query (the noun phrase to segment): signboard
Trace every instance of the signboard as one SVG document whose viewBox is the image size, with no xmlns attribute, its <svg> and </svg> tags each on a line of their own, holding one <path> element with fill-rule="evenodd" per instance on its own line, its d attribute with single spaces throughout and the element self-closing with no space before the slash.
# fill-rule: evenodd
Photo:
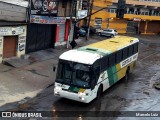
<svg viewBox="0 0 160 120">
<path fill-rule="evenodd" d="M 34 14 L 37 15 L 35 14 L 44 15 L 50 15 L 57 14 L 58 5 L 57 2 L 58 4 L 57 0 L 31 0 L 31 14 L 34 15 Z"/>
<path fill-rule="evenodd" d="M 32 23 L 45 24 L 65 24 L 66 19 L 64 18 L 66 17 L 55 17 L 41 16 L 35 15 L 31 15 L 30 23 L 31 22 Z"/>
<path fill-rule="evenodd" d="M 24 31 L 23 27 L 0 27 L 0 36 L 4 36 L 13 35 L 17 35 L 25 33 L 24 32 Z"/>
<path fill-rule="evenodd" d="M 97 28 L 101 28 L 102 24 L 102 18 L 95 18 L 95 20 L 94 27 Z"/>
<path fill-rule="evenodd" d="M 78 19 L 81 19 L 87 16 L 88 12 L 88 10 L 79 10 L 77 16 Z"/>
<path fill-rule="evenodd" d="M 141 21 L 141 19 L 139 18 L 133 18 L 133 21 Z"/>
</svg>

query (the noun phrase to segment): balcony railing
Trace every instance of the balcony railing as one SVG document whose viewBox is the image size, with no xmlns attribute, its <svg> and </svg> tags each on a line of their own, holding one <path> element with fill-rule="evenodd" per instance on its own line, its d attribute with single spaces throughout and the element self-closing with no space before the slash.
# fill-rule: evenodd
<svg viewBox="0 0 160 120">
<path fill-rule="evenodd" d="M 125 12 L 125 14 L 129 14 L 138 15 L 142 15 L 155 16 L 160 16 L 160 12 L 154 12 L 150 13 L 149 11 L 147 12 L 143 12 L 139 11 L 141 12 L 137 11 L 133 11 L 135 12 L 130 11 L 126 11 L 128 12 Z M 116 13 L 116 9 L 109 9 L 108 12 L 112 13 Z"/>
<path fill-rule="evenodd" d="M 156 7 L 160 7 L 160 0 L 126 0 L 126 4 L 134 5 L 147 6 Z M 113 0 L 113 3 L 118 3 L 118 0 Z"/>
<path fill-rule="evenodd" d="M 131 14 L 138 15 L 142 15 L 155 16 L 160 16 L 160 13 L 154 13 L 144 12 L 140 12 L 134 11 L 136 12 L 127 12 L 124 14 Z"/>
</svg>

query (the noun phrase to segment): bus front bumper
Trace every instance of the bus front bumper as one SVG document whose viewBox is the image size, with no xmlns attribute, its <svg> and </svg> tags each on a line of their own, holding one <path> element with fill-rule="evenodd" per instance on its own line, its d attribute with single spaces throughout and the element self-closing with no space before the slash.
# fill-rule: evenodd
<svg viewBox="0 0 160 120">
<path fill-rule="evenodd" d="M 55 91 L 54 89 L 54 95 L 57 96 L 63 97 L 69 99 L 81 102 L 85 103 L 89 103 L 91 100 L 90 101 L 89 96 L 85 95 L 80 95 L 77 93 L 75 93 L 67 91 L 62 90 L 58 91 Z"/>
</svg>

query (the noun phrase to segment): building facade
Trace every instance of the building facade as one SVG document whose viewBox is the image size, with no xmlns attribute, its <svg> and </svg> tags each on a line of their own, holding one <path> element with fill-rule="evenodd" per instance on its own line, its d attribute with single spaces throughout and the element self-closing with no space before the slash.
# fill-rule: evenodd
<svg viewBox="0 0 160 120">
<path fill-rule="evenodd" d="M 138 32 L 144 34 L 156 34 L 160 33 L 160 0 L 112 0 L 112 4 L 108 6 L 108 16 L 103 18 L 99 16 L 103 16 L 102 13 L 97 13 L 97 16 L 103 20 L 107 20 L 107 25 L 103 25 L 100 27 L 104 28 L 108 28 L 107 27 L 116 29 L 119 33 L 136 33 Z M 118 18 L 116 17 L 117 13 L 117 8 L 119 8 L 119 6 L 123 6 L 124 8 L 124 14 L 123 18 Z M 95 19 L 93 16 L 93 20 Z M 123 3 L 125 4 L 122 4 Z"/>
<path fill-rule="evenodd" d="M 20 57 L 25 54 L 26 40 L 27 25 L 26 24 L 26 8 L 21 6 L 19 6 L 9 3 L 4 2 L 0 2 L 0 38 L 0 63 L 1 63 L 6 59 L 13 57 Z"/>
<path fill-rule="evenodd" d="M 27 44 L 27 53 L 36 51 L 50 48 L 54 48 L 55 46 L 62 45 L 66 44 L 69 38 L 68 36 L 70 36 L 71 39 L 73 36 L 73 28 L 71 24 L 75 19 L 76 17 L 76 9 L 77 3 L 76 5 L 75 1 L 69 0 L 31 0 L 31 8 L 30 6 L 31 11 L 29 15 L 30 16 L 30 23 L 28 27 Z"/>
</svg>

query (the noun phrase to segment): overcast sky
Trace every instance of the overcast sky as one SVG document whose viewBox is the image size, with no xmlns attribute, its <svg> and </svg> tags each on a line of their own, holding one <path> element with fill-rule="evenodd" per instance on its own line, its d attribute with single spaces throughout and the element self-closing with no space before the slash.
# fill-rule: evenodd
<svg viewBox="0 0 160 120">
<path fill-rule="evenodd" d="M 28 2 L 25 0 L 0 0 L 1 1 L 14 4 L 26 7 L 28 6 Z"/>
</svg>

